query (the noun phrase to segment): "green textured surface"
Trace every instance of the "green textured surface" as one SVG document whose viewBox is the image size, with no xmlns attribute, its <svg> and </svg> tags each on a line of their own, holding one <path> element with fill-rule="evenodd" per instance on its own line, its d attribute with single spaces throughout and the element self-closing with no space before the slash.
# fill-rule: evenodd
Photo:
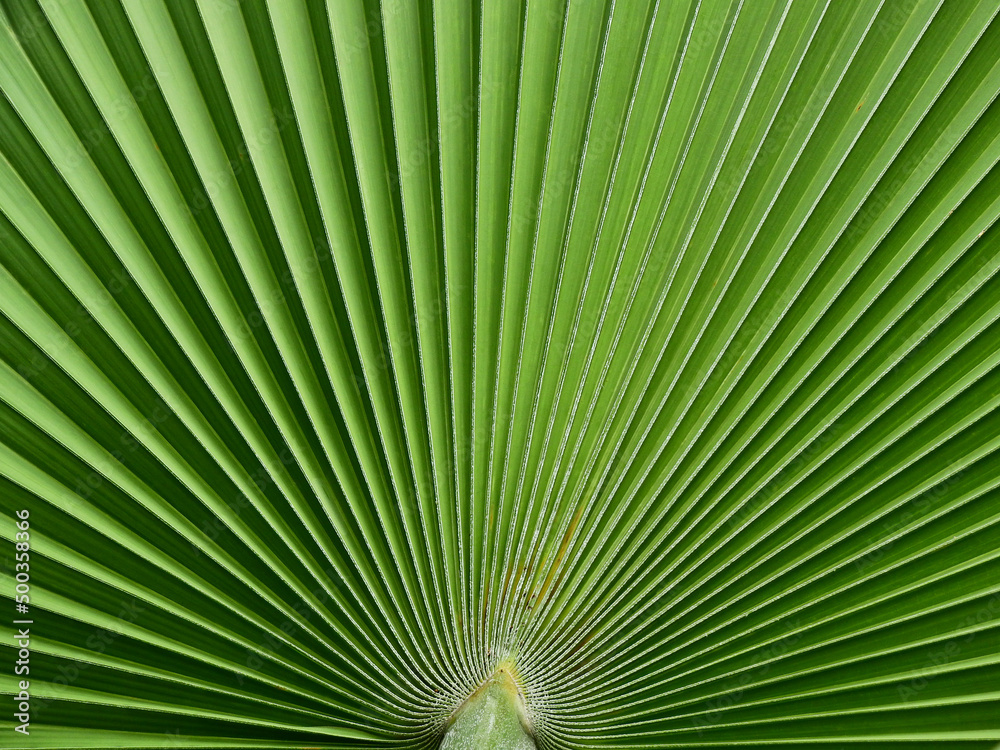
<svg viewBox="0 0 1000 750">
<path fill-rule="evenodd" d="M 994 750 L 1000 733 L 1000 3 L 981 0 L 0 0 L 0 733 L 0 748 L 435 748 L 501 723 L 521 738 L 499 694 L 475 691 L 502 667 L 515 674 L 531 740 L 542 750 L 597 748 L 808 748 L 812 750 Z M 30 510 L 31 735 L 14 731 L 16 535 L 15 512 Z"/>
<path fill-rule="evenodd" d="M 508 676 L 502 672 L 490 678 L 465 704 L 459 708 L 441 742 L 441 750 L 535 750 L 536 746 L 525 726 L 525 708 L 519 694 Z"/>
</svg>

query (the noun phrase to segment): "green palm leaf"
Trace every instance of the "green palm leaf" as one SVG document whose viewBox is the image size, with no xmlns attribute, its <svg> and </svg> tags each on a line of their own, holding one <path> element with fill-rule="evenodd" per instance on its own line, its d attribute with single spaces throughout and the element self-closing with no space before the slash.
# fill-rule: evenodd
<svg viewBox="0 0 1000 750">
<path fill-rule="evenodd" d="M 985 748 L 1000 742 L 1000 417 L 1000 170 L 1000 19 L 988 0 L 636 0 L 327 0 L 0 0 L 0 496 L 8 602 L 0 746 L 24 748 L 227 747 L 642 747 Z"/>
</svg>

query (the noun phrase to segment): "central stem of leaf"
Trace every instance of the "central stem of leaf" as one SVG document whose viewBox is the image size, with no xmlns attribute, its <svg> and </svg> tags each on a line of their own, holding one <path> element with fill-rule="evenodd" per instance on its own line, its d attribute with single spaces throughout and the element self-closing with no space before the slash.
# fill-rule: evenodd
<svg viewBox="0 0 1000 750">
<path fill-rule="evenodd" d="M 518 687 L 507 668 L 501 667 L 471 695 L 469 699 L 457 709 L 442 740 L 441 750 L 536 750 L 522 696 Z"/>
</svg>

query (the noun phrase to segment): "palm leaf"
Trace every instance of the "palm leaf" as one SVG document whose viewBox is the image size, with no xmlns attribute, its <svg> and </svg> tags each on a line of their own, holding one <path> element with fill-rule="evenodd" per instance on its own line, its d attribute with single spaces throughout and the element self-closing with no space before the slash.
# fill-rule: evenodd
<svg viewBox="0 0 1000 750">
<path fill-rule="evenodd" d="M 2 0 L 0 26 L 0 470 L 6 590 L 18 593 L 16 512 L 29 511 L 30 607 L 9 620 L 29 619 L 30 674 L 15 672 L 20 644 L 5 638 L 3 747 L 642 747 L 987 748 L 1000 740 L 1000 568 L 998 564 L 1000 212 L 1000 22 L 996 3 L 973 0 L 677 0 L 481 0 Z M 10 711 L 29 678 L 30 728 Z"/>
</svg>

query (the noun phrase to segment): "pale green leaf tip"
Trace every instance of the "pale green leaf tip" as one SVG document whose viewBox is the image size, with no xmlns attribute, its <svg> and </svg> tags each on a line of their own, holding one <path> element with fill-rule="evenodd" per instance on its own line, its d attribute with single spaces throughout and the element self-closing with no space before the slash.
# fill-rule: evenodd
<svg viewBox="0 0 1000 750">
<path fill-rule="evenodd" d="M 531 725 L 520 690 L 507 668 L 501 667 L 462 704 L 453 715 L 441 744 L 441 750 L 535 750 L 536 746 L 531 734 Z"/>
</svg>

